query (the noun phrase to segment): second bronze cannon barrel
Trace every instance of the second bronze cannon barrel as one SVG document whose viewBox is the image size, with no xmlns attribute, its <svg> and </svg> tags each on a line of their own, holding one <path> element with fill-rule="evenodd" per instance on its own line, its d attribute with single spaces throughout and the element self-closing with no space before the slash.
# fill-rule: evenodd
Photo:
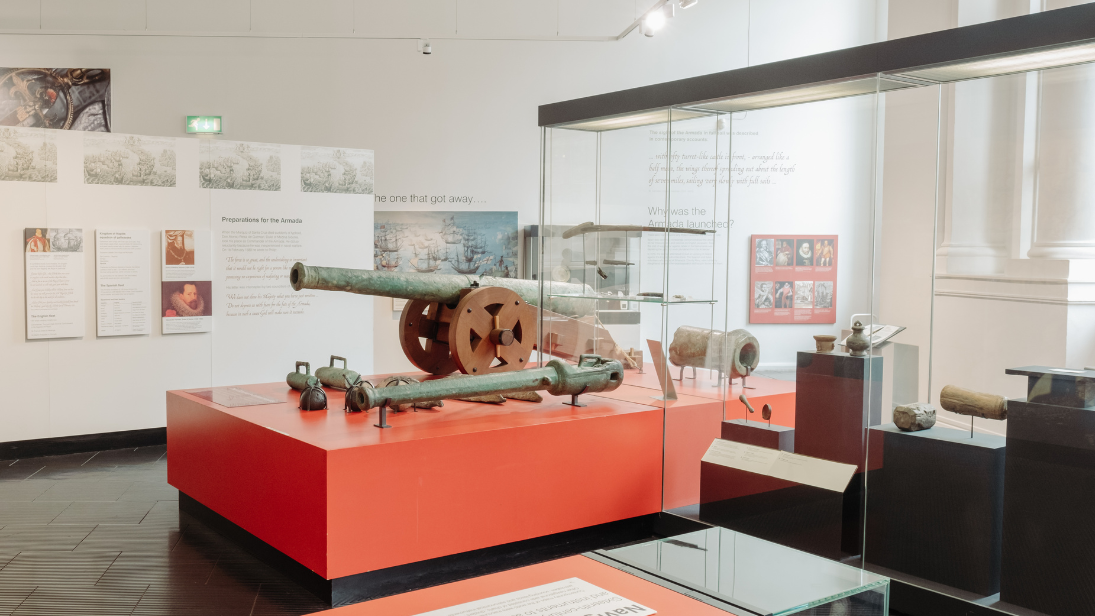
<svg viewBox="0 0 1095 616">
<path fill-rule="evenodd" d="M 521 392 L 544 391 L 556 396 L 613 391 L 623 383 L 623 366 L 619 360 L 605 359 L 596 355 L 582 355 L 577 367 L 557 359 L 550 360 L 545 367 L 528 369 L 520 371 L 479 376 L 462 376 L 431 380 L 394 387 L 387 387 L 364 390 L 364 403 L 359 406 L 365 409 L 375 408 L 385 405 L 400 405 L 436 399 L 457 399 L 497 393 L 501 394 Z"/>
</svg>

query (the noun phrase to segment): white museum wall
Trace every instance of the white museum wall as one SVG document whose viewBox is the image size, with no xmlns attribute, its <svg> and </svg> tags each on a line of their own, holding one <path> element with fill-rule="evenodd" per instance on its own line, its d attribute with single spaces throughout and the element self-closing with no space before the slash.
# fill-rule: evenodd
<svg viewBox="0 0 1095 616">
<path fill-rule="evenodd" d="M 702 2 L 671 20 L 667 29 L 651 39 L 635 33 L 618 42 L 436 39 L 430 57 L 416 52 L 416 40 L 226 37 L 0 34 L 0 49 L 8 66 L 98 66 L 112 68 L 113 131 L 180 137 L 185 114 L 220 114 L 226 119 L 223 139 L 375 149 L 377 210 L 389 209 L 390 196 L 437 195 L 474 197 L 469 209 L 519 211 L 521 226 L 536 223 L 539 202 L 539 134 L 535 110 L 540 104 L 741 67 L 803 38 L 798 23 L 810 23 L 819 37 L 808 53 L 872 42 L 880 36 L 878 3 L 848 0 L 824 11 L 805 11 L 793 0 L 764 3 L 731 0 Z M 65 386 L 69 373 L 81 366 L 55 358 L 65 343 L 24 343 L 21 292 L 4 299 L 7 340 L 19 343 L 3 356 L 5 364 L 19 368 L 3 381 L 19 397 L 38 399 L 49 390 L 61 406 L 90 390 Z M 101 409 L 72 426 L 38 414 L 9 410 L 1 440 L 16 440 L 159 425 L 155 421 L 129 422 L 122 411 Z M 362 321 L 365 333 L 372 333 L 377 370 L 396 371 L 409 368 L 391 326 L 390 300 L 347 297 L 364 318 L 376 304 L 375 318 Z M 5 198 L 0 206 L 9 225 L 8 262 L 21 266 L 3 268 L 4 281 L 19 289 L 22 278 L 19 228 L 41 223 L 46 207 Z M 767 345 L 765 361 L 789 362 L 809 335 L 804 329 L 786 342 Z M 179 348 L 201 373 L 214 361 L 199 350 Z M 87 379 L 80 384 L 107 397 L 118 381 Z M 124 354 L 132 350 L 121 341 L 95 340 Z M 17 190 L 31 195 L 46 188 L 21 186 Z M 399 204 L 406 209 L 440 209 L 429 205 Z M 363 247 L 372 241 L 367 228 L 360 231 Z M 168 224 L 154 219 L 144 223 L 154 230 Z M 125 205 L 109 215 L 127 220 Z M 827 143 L 818 145 L 828 152 L 843 145 Z M 283 369 L 260 380 L 280 380 Z M 746 298 L 730 298 L 744 309 Z M 341 252 L 330 257 L 345 265 Z M 750 9 L 759 12 L 751 24 Z M 835 173 L 857 173 L 845 167 Z M 195 216 L 208 220 L 208 211 Z"/>
<path fill-rule="evenodd" d="M 51 131 L 57 143 L 58 175 L 56 183 L 0 181 L 0 207 L 8 224 L 0 282 L 8 289 L 0 308 L 5 333 L 0 339 L 0 366 L 10 402 L 0 408 L 0 441 L 12 441 L 165 426 L 166 390 L 277 381 L 300 359 L 323 365 L 330 354 L 349 355 L 352 367 L 371 372 L 371 304 L 343 294 L 318 294 L 302 314 L 256 317 L 227 315 L 223 263 L 218 262 L 215 232 L 213 253 L 196 256 L 213 259 L 212 332 L 162 335 L 160 298 L 162 235 L 164 229 L 220 230 L 212 216 L 285 216 L 301 220 L 302 248 L 294 254 L 305 261 L 325 260 L 355 238 L 357 229 L 372 229 L 372 195 L 300 193 L 299 146 L 278 146 L 282 160 L 282 191 L 211 190 L 198 187 L 198 139 L 175 138 L 177 186 L 171 187 L 84 184 L 83 137 L 94 133 Z M 23 227 L 81 227 L 84 233 L 85 335 L 81 338 L 25 341 Z M 150 335 L 96 336 L 95 229 L 144 229 L 150 234 L 150 299 L 153 317 Z M 276 274 L 282 294 L 291 294 L 286 273 Z M 357 267 L 371 268 L 371 251 L 352 264 Z M 265 259 L 273 253 L 264 249 L 248 255 Z"/>
</svg>

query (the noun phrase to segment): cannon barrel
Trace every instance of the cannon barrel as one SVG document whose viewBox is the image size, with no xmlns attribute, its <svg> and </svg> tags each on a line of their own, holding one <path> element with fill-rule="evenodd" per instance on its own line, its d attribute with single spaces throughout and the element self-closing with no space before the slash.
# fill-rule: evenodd
<svg viewBox="0 0 1095 616">
<path fill-rule="evenodd" d="M 429 400 L 465 398 L 495 393 L 501 394 L 544 390 L 554 395 L 578 395 L 584 393 L 611 391 L 619 387 L 623 380 L 623 367 L 621 361 L 604 359 L 596 355 L 582 355 L 577 366 L 555 359 L 549 361 L 546 367 L 509 372 L 501 372 L 480 376 L 459 376 L 389 387 L 364 390 L 365 403 L 360 406 L 366 409 L 376 408 L 384 404 L 388 406 L 410 404 Z"/>
<path fill-rule="evenodd" d="M 475 285 L 502 287 L 513 291 L 529 304 L 535 306 L 539 305 L 540 289 L 538 281 L 510 278 L 500 278 L 483 276 L 438 274 L 312 266 L 297 262 L 290 271 L 290 283 L 294 290 L 310 289 L 336 291 L 449 304 L 456 304 L 461 298 L 460 291 Z M 546 309 L 565 315 L 588 315 L 594 313 L 596 299 L 565 297 L 553 297 L 546 300 Z M 589 297 L 594 291 L 584 284 L 551 282 L 551 294 L 582 295 Z"/>
<path fill-rule="evenodd" d="M 733 379 L 746 375 L 758 366 L 760 355 L 760 342 L 746 330 L 740 329 L 725 332 L 689 326 L 681 326 L 674 333 L 673 339 L 669 347 L 669 360 L 673 365 L 681 367 L 698 367 L 711 369 L 730 374 Z"/>
<path fill-rule="evenodd" d="M 941 408 L 954 413 L 996 420 L 1003 420 L 1007 418 L 1007 400 L 1002 396 L 968 390 L 952 385 L 946 385 L 939 394 L 939 400 Z"/>
</svg>

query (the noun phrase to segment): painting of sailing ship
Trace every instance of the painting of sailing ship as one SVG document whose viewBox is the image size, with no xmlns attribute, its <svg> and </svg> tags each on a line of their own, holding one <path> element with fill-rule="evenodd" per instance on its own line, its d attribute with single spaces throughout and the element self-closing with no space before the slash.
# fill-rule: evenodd
<svg viewBox="0 0 1095 616">
<path fill-rule="evenodd" d="M 518 274 L 518 225 L 517 212 L 454 212 L 376 211 L 374 217 L 374 263 L 377 270 L 503 277 L 517 278 Z"/>
<path fill-rule="evenodd" d="M 0 180 L 9 181 L 42 182 L 57 183 L 57 147 L 54 135 L 46 129 L 26 128 L 10 128 L 0 127 Z"/>
</svg>

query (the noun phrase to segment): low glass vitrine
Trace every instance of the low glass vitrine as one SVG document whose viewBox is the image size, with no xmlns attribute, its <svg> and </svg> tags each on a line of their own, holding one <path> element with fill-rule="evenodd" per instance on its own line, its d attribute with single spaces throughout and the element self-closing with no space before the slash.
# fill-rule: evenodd
<svg viewBox="0 0 1095 616">
<path fill-rule="evenodd" d="M 712 528 L 672 537 L 595 552 L 605 562 L 645 576 L 649 579 L 677 584 L 728 605 L 739 615 L 753 614 L 765 616 L 851 614 L 858 616 L 888 616 L 889 581 L 886 577 L 723 528 Z"/>
</svg>

